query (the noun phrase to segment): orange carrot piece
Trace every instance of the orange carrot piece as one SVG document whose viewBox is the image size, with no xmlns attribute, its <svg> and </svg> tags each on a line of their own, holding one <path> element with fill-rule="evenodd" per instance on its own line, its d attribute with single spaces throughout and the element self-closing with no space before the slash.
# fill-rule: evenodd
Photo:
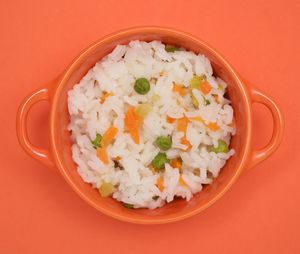
<svg viewBox="0 0 300 254">
<path fill-rule="evenodd" d="M 113 93 L 104 93 L 100 98 L 100 103 L 103 104 L 108 97 L 113 95 Z"/>
<path fill-rule="evenodd" d="M 127 111 L 125 115 L 124 121 L 124 125 L 125 131 L 129 132 L 132 127 L 133 125 L 134 127 L 135 121 L 135 108 L 131 107 L 127 110 Z"/>
<path fill-rule="evenodd" d="M 220 128 L 217 123 L 213 122 L 211 124 L 210 122 L 207 126 L 207 128 L 208 128 L 213 131 L 218 131 Z"/>
<path fill-rule="evenodd" d="M 184 132 L 185 133 L 187 129 L 188 122 L 188 118 L 184 117 L 179 119 L 178 118 L 177 127 L 177 131 L 182 132 Z"/>
<path fill-rule="evenodd" d="M 172 117 L 167 116 L 167 119 L 166 119 L 168 123 L 173 123 L 177 120 L 174 118 L 170 118 Z"/>
<path fill-rule="evenodd" d="M 188 148 L 182 150 L 187 151 L 191 149 L 192 147 L 192 146 L 188 140 L 187 141 L 186 137 L 182 137 L 181 140 L 181 144 L 188 146 L 186 147 Z"/>
<path fill-rule="evenodd" d="M 117 134 L 118 133 L 118 129 L 116 127 L 112 126 L 108 128 L 104 134 L 102 139 L 101 142 L 101 147 L 106 148 L 113 140 Z"/>
<path fill-rule="evenodd" d="M 98 148 L 97 149 L 97 156 L 104 164 L 108 164 L 109 162 L 108 154 L 107 153 L 106 148 L 100 147 Z"/>
<path fill-rule="evenodd" d="M 182 168 L 182 163 L 179 159 L 175 158 L 176 159 L 172 159 L 170 163 L 173 168 L 178 168 L 180 171 Z"/>
<path fill-rule="evenodd" d="M 182 174 L 180 174 L 179 181 L 178 181 L 180 185 L 184 187 L 188 187 L 187 183 L 185 182 L 182 176 Z"/>
<path fill-rule="evenodd" d="M 131 131 L 130 129 L 130 134 L 133 140 L 136 144 L 139 144 L 140 142 L 139 137 L 139 133 L 137 129 L 132 129 Z"/>
<path fill-rule="evenodd" d="M 206 95 L 207 94 L 211 91 L 212 87 L 211 86 L 208 82 L 203 82 L 202 84 L 201 82 L 200 88 L 201 92 Z"/>
<path fill-rule="evenodd" d="M 175 92 L 183 96 L 187 94 L 187 93 L 186 89 L 182 86 L 174 83 L 173 86 L 173 92 Z"/>
<path fill-rule="evenodd" d="M 136 144 L 139 144 L 139 129 L 143 121 L 143 118 L 139 116 L 135 113 L 135 109 L 136 108 L 133 107 L 129 108 L 125 116 L 124 123 L 125 127 L 125 131 L 129 132 L 131 136 L 131 137 Z"/>
<path fill-rule="evenodd" d="M 218 96 L 217 94 L 213 94 L 212 96 L 213 96 L 216 103 L 219 103 Z"/>
<path fill-rule="evenodd" d="M 164 189 L 163 180 L 163 176 L 162 178 L 161 176 L 157 178 L 157 180 L 156 184 L 159 190 L 162 192 Z"/>
</svg>

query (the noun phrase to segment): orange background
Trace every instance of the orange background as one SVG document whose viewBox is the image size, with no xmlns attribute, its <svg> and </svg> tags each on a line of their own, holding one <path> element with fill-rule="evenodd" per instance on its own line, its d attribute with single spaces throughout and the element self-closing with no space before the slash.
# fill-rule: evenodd
<svg viewBox="0 0 300 254">
<path fill-rule="evenodd" d="M 299 106 L 300 90 L 298 81 L 300 61 L 300 1 L 295 0 L 207 1 L 126 1 L 96 0 L 74 1 L 68 0 L 34 1 L 0 0 L 0 71 L 1 89 L 0 112 L 1 120 L 0 131 L 1 135 L 0 158 L 1 165 L 0 188 L 0 253 L 21 253 L 176 253 L 300 253 L 300 169 Z M 225 196 L 214 205 L 200 214 L 184 221 L 166 225 L 147 226 L 135 225 L 117 221 L 103 215 L 90 207 L 75 194 L 58 174 L 46 168 L 25 154 L 17 143 L 15 128 L 15 116 L 18 105 L 25 95 L 59 74 L 82 49 L 102 36 L 120 29 L 139 25 L 159 25 L 173 27 L 193 34 L 203 39 L 223 54 L 242 76 L 254 83 L 261 90 L 273 96 L 284 113 L 286 124 L 284 141 L 278 151 L 266 161 L 244 174 Z M 30 113 L 30 135 L 33 142 L 40 146 L 47 147 L 47 121 L 48 103 L 41 103 Z M 272 127 L 270 113 L 262 106 L 254 105 L 254 146 L 262 146 L 269 140 Z"/>
</svg>

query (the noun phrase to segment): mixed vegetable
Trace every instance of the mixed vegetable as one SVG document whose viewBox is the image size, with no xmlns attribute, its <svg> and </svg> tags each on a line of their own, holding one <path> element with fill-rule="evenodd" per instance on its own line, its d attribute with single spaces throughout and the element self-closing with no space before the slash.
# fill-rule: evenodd
<svg viewBox="0 0 300 254">
<path fill-rule="evenodd" d="M 168 44 L 165 46 L 165 50 L 168 52 L 172 52 L 172 53 L 180 49 L 178 48 L 177 47 L 173 45 Z"/>
<path fill-rule="evenodd" d="M 100 147 L 101 142 L 102 138 L 101 134 L 97 133 L 96 134 L 96 138 L 92 141 L 91 142 L 94 148 L 97 149 L 99 147 Z"/>
<path fill-rule="evenodd" d="M 154 158 L 151 163 L 151 164 L 154 168 L 155 170 L 159 172 L 159 171 L 163 171 L 165 168 L 165 164 L 170 162 L 170 161 L 167 157 L 166 153 L 163 153 L 159 152 Z"/>
<path fill-rule="evenodd" d="M 156 139 L 155 143 L 161 150 L 166 151 L 170 149 L 172 145 L 172 141 L 170 136 L 161 136 Z"/>
<path fill-rule="evenodd" d="M 100 186 L 99 189 L 99 193 L 100 193 L 102 197 L 107 197 L 111 196 L 115 189 L 114 185 L 110 183 L 103 182 Z"/>
<path fill-rule="evenodd" d="M 217 153 L 227 153 L 229 150 L 229 148 L 226 142 L 222 140 L 219 140 L 218 142 L 218 146 L 216 147 L 210 147 L 210 149 L 209 150 L 214 152 Z"/>
<path fill-rule="evenodd" d="M 134 90 L 139 94 L 143 95 L 147 94 L 150 90 L 150 85 L 149 81 L 145 78 L 140 78 L 135 81 Z"/>
</svg>

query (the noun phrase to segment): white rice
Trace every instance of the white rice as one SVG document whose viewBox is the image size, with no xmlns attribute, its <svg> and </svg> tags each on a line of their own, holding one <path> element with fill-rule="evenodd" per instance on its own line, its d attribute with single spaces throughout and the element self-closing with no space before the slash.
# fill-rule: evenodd
<svg viewBox="0 0 300 254">
<path fill-rule="evenodd" d="M 127 45 L 118 45 L 109 55 L 105 57 L 89 70 L 85 77 L 68 92 L 68 105 L 70 116 L 69 129 L 72 133 L 73 144 L 72 149 L 73 158 L 78 167 L 78 172 L 84 181 L 91 184 L 95 188 L 99 188 L 104 182 L 112 184 L 116 187 L 112 197 L 124 203 L 130 204 L 137 208 L 143 207 L 153 209 L 162 206 L 166 203 L 173 201 L 175 196 L 190 200 L 196 192 L 200 192 L 205 184 L 211 184 L 214 178 L 218 176 L 227 159 L 235 153 L 231 148 L 228 153 L 217 153 L 210 151 L 209 147 L 218 145 L 218 140 L 223 139 L 229 146 L 230 138 L 236 132 L 233 123 L 233 110 L 228 99 L 224 98 L 227 86 L 225 82 L 213 76 L 213 71 L 209 60 L 203 55 L 187 51 L 183 49 L 173 52 L 166 52 L 164 44 L 158 41 L 147 42 L 137 41 L 132 41 Z M 136 144 L 125 130 L 124 125 L 125 114 L 128 108 L 146 102 L 152 105 L 151 112 L 145 118 L 139 131 L 140 139 L 140 144 Z M 166 162 L 164 171 L 154 172 L 149 167 L 153 158 L 161 151 L 154 143 L 157 137 L 172 135 L 172 148 L 166 152 L 168 159 L 182 158 L 182 171 Z M 206 96 L 199 90 L 193 88 L 192 92 L 199 103 L 199 108 L 195 109 L 192 103 L 190 95 L 182 96 L 172 91 L 173 83 L 180 84 L 188 90 L 190 80 L 195 75 L 205 75 L 212 89 Z M 103 135 L 108 128 L 113 125 L 118 129 L 118 133 L 114 140 L 107 148 L 109 163 L 105 164 L 97 157 L 97 153 L 91 142 L 95 138 L 97 133 Z M 204 122 L 189 121 L 186 133 L 176 131 L 176 123 L 169 123 L 165 120 L 167 116 L 177 119 L 184 117 L 190 118 L 200 116 Z M 134 89 L 135 80 L 142 77 L 148 78 L 151 84 L 151 90 L 145 95 L 137 94 Z M 221 128 L 215 132 L 211 130 L 206 126 L 214 121 Z M 185 135 L 192 148 L 186 152 L 187 145 L 181 143 L 181 138 Z M 105 93 L 114 93 L 101 104 L 99 98 Z M 119 163 L 123 168 L 116 168 L 113 161 L 116 157 L 120 158 Z M 163 190 L 157 187 L 157 178 L 163 179 Z M 156 102 L 152 101 L 153 95 L 160 97 Z M 210 104 L 204 107 L 204 100 L 209 100 Z M 218 95 L 218 103 L 212 95 Z"/>
</svg>

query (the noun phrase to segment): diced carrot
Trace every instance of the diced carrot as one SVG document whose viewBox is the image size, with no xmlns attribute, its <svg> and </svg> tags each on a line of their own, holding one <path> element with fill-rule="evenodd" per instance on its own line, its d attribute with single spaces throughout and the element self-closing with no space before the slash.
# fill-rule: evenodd
<svg viewBox="0 0 300 254">
<path fill-rule="evenodd" d="M 217 94 L 213 94 L 212 96 L 213 96 L 216 103 L 219 103 L 218 96 Z"/>
<path fill-rule="evenodd" d="M 184 187 L 188 187 L 187 183 L 185 182 L 182 176 L 182 174 L 180 174 L 179 181 L 178 181 L 180 185 Z"/>
<path fill-rule="evenodd" d="M 97 151 L 97 156 L 104 164 L 108 164 L 109 162 L 108 154 L 107 153 L 106 148 L 102 147 L 98 147 L 96 153 Z"/>
<path fill-rule="evenodd" d="M 124 122 L 124 130 L 127 132 L 129 132 L 131 128 L 132 129 L 136 124 L 135 115 L 135 109 L 136 108 L 130 107 L 127 111 L 125 115 Z"/>
<path fill-rule="evenodd" d="M 173 168 L 178 168 L 180 171 L 182 168 L 182 164 L 181 160 L 180 160 L 177 158 L 173 159 L 172 159 L 170 163 Z"/>
<path fill-rule="evenodd" d="M 173 92 L 175 92 L 183 96 L 187 94 L 187 93 L 186 89 L 182 86 L 174 83 L 173 86 Z"/>
<path fill-rule="evenodd" d="M 167 116 L 167 119 L 166 119 L 168 123 L 173 123 L 177 120 L 174 118 L 170 118 L 172 117 Z"/>
<path fill-rule="evenodd" d="M 113 93 L 104 93 L 100 98 L 100 103 L 103 104 L 108 97 L 114 95 Z"/>
<path fill-rule="evenodd" d="M 213 122 L 211 124 L 210 122 L 207 126 L 207 128 L 208 128 L 213 131 L 218 131 L 220 128 L 217 123 Z"/>
<path fill-rule="evenodd" d="M 131 131 L 130 129 L 130 134 L 133 140 L 136 144 L 139 144 L 140 142 L 139 137 L 139 133 L 138 129 L 132 129 Z"/>
<path fill-rule="evenodd" d="M 104 134 L 101 141 L 101 145 L 98 149 L 97 147 L 97 156 L 104 164 L 108 164 L 109 162 L 109 160 L 106 148 L 113 140 L 117 134 L 118 133 L 118 129 L 116 127 L 112 126 L 108 128 Z"/>
<path fill-rule="evenodd" d="M 129 132 L 131 136 L 131 137 L 136 144 L 139 144 L 139 129 L 143 121 L 143 118 L 139 116 L 135 113 L 135 109 L 136 108 L 133 107 L 129 108 L 125 116 L 124 123 L 125 127 L 125 131 Z"/>
<path fill-rule="evenodd" d="M 181 138 L 181 144 L 185 145 L 186 147 L 187 145 L 187 148 L 183 150 L 186 151 L 187 151 L 191 149 L 192 147 L 192 146 L 188 140 L 187 140 L 185 136 Z"/>
<path fill-rule="evenodd" d="M 187 129 L 188 122 L 188 118 L 184 117 L 183 118 L 179 118 L 177 124 L 177 131 L 182 132 L 184 132 L 185 133 Z"/>
<path fill-rule="evenodd" d="M 197 121 L 201 123 L 205 123 L 204 122 L 203 118 L 202 118 L 199 116 L 195 117 L 188 118 L 191 120 Z"/>
<path fill-rule="evenodd" d="M 108 128 L 104 134 L 101 141 L 101 147 L 106 148 L 113 140 L 117 134 L 118 133 L 118 129 L 116 127 L 112 126 Z"/>
<path fill-rule="evenodd" d="M 211 91 L 212 87 L 211 86 L 208 82 L 203 82 L 202 84 L 201 82 L 200 88 L 201 92 L 206 95 L 207 94 Z"/>
<path fill-rule="evenodd" d="M 161 176 L 157 178 L 157 180 L 156 184 L 159 190 L 162 192 L 164 189 L 163 180 L 163 176 L 162 178 Z"/>
</svg>

